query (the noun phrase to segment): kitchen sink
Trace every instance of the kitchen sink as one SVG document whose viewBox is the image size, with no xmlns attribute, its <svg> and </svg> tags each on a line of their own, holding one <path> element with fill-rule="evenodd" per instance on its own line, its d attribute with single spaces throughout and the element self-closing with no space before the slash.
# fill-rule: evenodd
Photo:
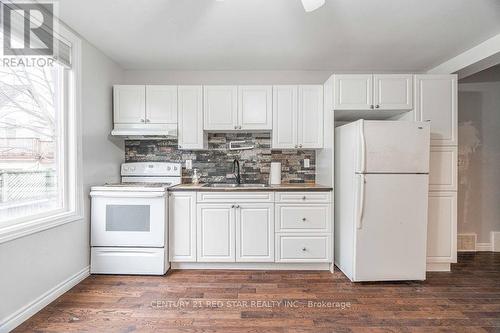
<svg viewBox="0 0 500 333">
<path fill-rule="evenodd" d="M 217 188 L 235 188 L 239 187 L 250 188 L 261 188 L 268 187 L 268 185 L 266 184 L 255 184 L 247 183 L 243 184 L 227 183 L 213 183 L 205 185 L 208 187 Z"/>
</svg>

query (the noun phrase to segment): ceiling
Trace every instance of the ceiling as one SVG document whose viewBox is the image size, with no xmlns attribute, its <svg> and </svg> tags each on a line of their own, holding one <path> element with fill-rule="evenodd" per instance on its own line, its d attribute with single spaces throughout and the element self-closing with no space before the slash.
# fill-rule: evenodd
<svg viewBox="0 0 500 333">
<path fill-rule="evenodd" d="M 321 70 L 344 71 L 425 71 L 495 35 L 500 33 L 500 0 L 327 0 L 326 5 L 311 13 L 305 13 L 299 0 L 84 0 L 61 0 L 59 4 L 59 14 L 62 20 L 110 57 L 126 69 L 203 70 Z"/>
</svg>

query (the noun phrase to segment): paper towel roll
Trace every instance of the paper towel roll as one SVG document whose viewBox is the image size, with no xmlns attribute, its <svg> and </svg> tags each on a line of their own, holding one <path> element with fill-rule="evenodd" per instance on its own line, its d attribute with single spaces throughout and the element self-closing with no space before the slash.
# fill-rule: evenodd
<svg viewBox="0 0 500 333">
<path fill-rule="evenodd" d="M 270 173 L 270 184 L 273 185 L 277 185 L 281 184 L 281 163 L 279 162 L 271 162 Z"/>
</svg>

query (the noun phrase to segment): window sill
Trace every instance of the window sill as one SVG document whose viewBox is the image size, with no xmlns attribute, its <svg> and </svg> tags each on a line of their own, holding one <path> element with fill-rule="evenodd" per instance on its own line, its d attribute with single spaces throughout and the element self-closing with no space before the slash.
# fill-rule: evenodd
<svg viewBox="0 0 500 333">
<path fill-rule="evenodd" d="M 4 227 L 0 227 L 0 244 L 19 238 L 23 237 L 69 223 L 77 221 L 83 220 L 83 216 L 74 212 L 66 212 L 44 217 L 25 222 Z"/>
</svg>

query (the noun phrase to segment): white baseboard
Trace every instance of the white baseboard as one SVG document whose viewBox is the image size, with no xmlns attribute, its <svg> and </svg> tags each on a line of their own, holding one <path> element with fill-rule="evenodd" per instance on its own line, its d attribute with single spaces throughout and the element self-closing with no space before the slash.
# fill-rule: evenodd
<svg viewBox="0 0 500 333">
<path fill-rule="evenodd" d="M 451 264 L 449 263 L 431 262 L 427 262 L 426 267 L 427 272 L 450 272 L 451 270 Z"/>
<path fill-rule="evenodd" d="M 476 243 L 476 251 L 478 252 L 489 251 L 487 252 L 492 251 L 492 244 L 490 243 Z"/>
<path fill-rule="evenodd" d="M 327 271 L 330 270 L 330 263 L 245 263 L 241 262 L 237 263 L 220 263 L 198 262 L 171 262 L 171 269 L 217 269 L 240 270 L 323 270 Z"/>
<path fill-rule="evenodd" d="M 90 275 L 90 267 L 88 266 L 51 289 L 6 318 L 0 321 L 0 333 L 5 333 L 11 331 L 25 321 L 66 292 Z"/>
</svg>

